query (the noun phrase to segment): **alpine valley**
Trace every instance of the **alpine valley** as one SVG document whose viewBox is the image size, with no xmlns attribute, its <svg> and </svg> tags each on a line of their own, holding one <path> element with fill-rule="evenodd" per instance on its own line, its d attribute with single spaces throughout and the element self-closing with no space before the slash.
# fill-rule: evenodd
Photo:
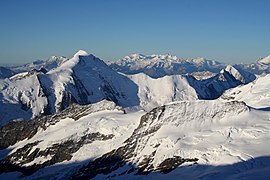
<svg viewBox="0 0 270 180">
<path fill-rule="evenodd" d="M 134 54 L 119 60 L 106 62 L 80 49 L 73 57 L 53 56 L 46 61 L 41 60 L 22 65 L 0 67 L 0 179 L 166 179 L 268 179 L 270 175 L 270 57 L 261 58 L 250 64 L 226 64 L 202 58 L 184 59 L 168 54 L 160 55 L 150 55 Z"/>
</svg>

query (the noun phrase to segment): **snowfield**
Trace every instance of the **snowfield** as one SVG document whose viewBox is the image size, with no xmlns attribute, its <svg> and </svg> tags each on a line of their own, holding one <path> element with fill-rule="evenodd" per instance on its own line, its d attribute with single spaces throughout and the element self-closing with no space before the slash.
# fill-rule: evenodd
<svg viewBox="0 0 270 180">
<path fill-rule="evenodd" d="M 256 108 L 269 108 L 270 106 L 270 76 L 269 74 L 264 76 L 258 77 L 258 79 L 246 85 L 236 87 L 227 91 L 222 95 L 220 99 L 227 101 L 233 100 L 242 101 L 246 102 L 249 106 Z"/>
</svg>

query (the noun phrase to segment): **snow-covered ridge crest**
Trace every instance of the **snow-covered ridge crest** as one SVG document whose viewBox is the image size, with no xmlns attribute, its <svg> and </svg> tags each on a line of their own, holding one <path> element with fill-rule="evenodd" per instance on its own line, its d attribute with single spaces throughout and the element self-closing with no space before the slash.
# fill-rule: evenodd
<svg viewBox="0 0 270 180">
<path fill-rule="evenodd" d="M 107 172 L 102 178 L 109 177 L 108 172 L 116 173 L 120 176 L 126 174 L 122 171 L 130 171 L 134 175 L 148 175 L 147 178 L 151 177 L 151 172 L 155 172 L 159 171 L 167 173 L 184 164 L 194 166 L 198 163 L 201 164 L 224 164 L 237 161 L 249 159 L 251 157 L 245 153 L 246 148 L 250 147 L 249 138 L 257 142 L 261 139 L 251 137 L 257 129 L 248 129 L 258 122 L 252 120 L 252 116 L 249 107 L 242 102 L 228 102 L 226 103 L 215 100 L 213 101 L 188 101 L 176 102 L 156 108 L 141 117 L 140 123 L 131 136 L 125 141 L 125 145 L 111 151 L 91 162 L 77 173 L 75 177 L 83 177 L 94 178 L 97 172 Z M 119 167 L 117 171 L 112 172 L 111 166 L 106 165 L 113 160 L 114 167 Z M 258 136 L 264 136 L 269 139 L 269 135 L 264 135 L 265 127 L 260 131 L 258 130 Z M 244 140 L 243 147 L 236 150 L 234 149 L 243 138 Z M 125 168 L 120 167 L 123 160 L 126 163 Z M 261 149 L 261 154 L 267 151 L 266 147 Z M 260 122 L 265 121 L 260 118 Z M 133 166 L 129 165 L 136 164 Z"/>
<path fill-rule="evenodd" d="M 270 106 L 270 83 L 269 78 L 270 80 L 270 74 L 260 77 L 259 76 L 256 80 L 245 85 L 239 86 L 228 90 L 224 92 L 220 99 L 226 101 L 233 101 L 237 100 L 238 101 L 242 101 L 246 102 L 249 106 L 256 108 L 269 108 Z"/>
<path fill-rule="evenodd" d="M 186 77 L 181 75 L 163 76 L 165 77 L 157 78 L 152 78 L 143 73 L 138 73 L 140 74 L 130 75 L 128 76 L 134 83 L 138 85 L 138 95 L 140 99 L 140 106 L 144 109 L 148 111 L 149 111 L 156 107 L 164 105 L 173 101 L 188 100 L 194 100 L 198 99 L 196 92 L 193 87 L 190 86 Z"/>
<path fill-rule="evenodd" d="M 259 64 L 266 65 L 270 65 L 270 55 L 269 55 L 266 57 L 262 58 L 257 61 Z"/>
</svg>

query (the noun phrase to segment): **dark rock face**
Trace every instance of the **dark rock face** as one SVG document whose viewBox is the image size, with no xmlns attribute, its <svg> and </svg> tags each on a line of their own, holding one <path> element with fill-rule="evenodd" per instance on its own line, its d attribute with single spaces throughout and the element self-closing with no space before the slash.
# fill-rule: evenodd
<svg viewBox="0 0 270 180">
<path fill-rule="evenodd" d="M 200 99 L 209 100 L 216 99 L 222 95 L 225 90 L 236 87 L 241 84 L 243 84 L 242 82 L 238 80 L 227 72 L 225 71 L 224 73 L 220 73 L 216 75 L 215 76 L 205 80 L 198 80 L 191 76 L 188 76 L 187 81 L 188 79 L 189 84 L 194 88 L 199 98 Z"/>
<path fill-rule="evenodd" d="M 200 159 L 195 158 L 191 159 L 185 159 L 181 157 L 177 156 L 172 157 L 174 158 L 169 158 L 165 160 L 161 163 L 159 165 L 157 169 L 157 170 L 161 171 L 161 172 L 166 174 L 170 172 L 176 168 L 180 165 L 186 162 L 195 162 L 199 160 Z"/>
<path fill-rule="evenodd" d="M 145 156 L 143 160 L 139 161 L 136 159 L 140 151 L 152 135 L 159 130 L 162 125 L 162 122 L 156 125 L 149 128 L 148 126 L 153 123 L 154 120 L 158 120 L 164 115 L 165 105 L 160 107 L 156 108 L 151 111 L 143 116 L 141 118 L 139 126 L 135 129 L 132 135 L 125 141 L 125 145 L 106 154 L 96 159 L 81 169 L 70 178 L 75 179 L 90 179 L 94 178 L 97 174 L 109 174 L 121 167 L 128 166 L 128 170 L 112 175 L 113 177 L 117 175 L 120 176 L 124 174 L 135 173 L 135 175 L 146 175 L 154 171 L 159 171 L 163 173 L 167 173 L 171 171 L 177 167 L 185 162 L 193 162 L 195 163 L 199 160 L 195 158 L 193 159 L 188 158 L 188 159 L 177 156 L 177 157 L 165 159 L 156 169 L 152 163 L 156 153 L 155 149 L 149 156 Z M 160 145 L 156 145 L 155 148 L 156 149 Z M 136 166 L 132 165 L 136 163 Z M 110 178 L 111 176 L 106 177 Z"/>
</svg>

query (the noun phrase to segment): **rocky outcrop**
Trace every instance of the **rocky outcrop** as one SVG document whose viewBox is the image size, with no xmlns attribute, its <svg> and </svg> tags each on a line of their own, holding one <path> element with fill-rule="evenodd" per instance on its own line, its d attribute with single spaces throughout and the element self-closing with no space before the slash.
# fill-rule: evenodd
<svg viewBox="0 0 270 180">
<path fill-rule="evenodd" d="M 112 110 L 116 108 L 121 109 L 113 103 L 105 100 L 95 104 L 85 105 L 81 105 L 73 104 L 63 111 L 54 115 L 44 116 L 39 117 L 32 120 L 26 121 L 15 121 L 11 122 L 4 126 L 0 128 L 0 150 L 7 148 L 7 147 L 12 145 L 19 141 L 32 138 L 37 132 L 40 129 L 46 130 L 49 126 L 54 125 L 63 119 L 67 118 L 71 118 L 75 120 L 78 120 L 79 118 L 92 113 L 104 110 Z"/>
</svg>

